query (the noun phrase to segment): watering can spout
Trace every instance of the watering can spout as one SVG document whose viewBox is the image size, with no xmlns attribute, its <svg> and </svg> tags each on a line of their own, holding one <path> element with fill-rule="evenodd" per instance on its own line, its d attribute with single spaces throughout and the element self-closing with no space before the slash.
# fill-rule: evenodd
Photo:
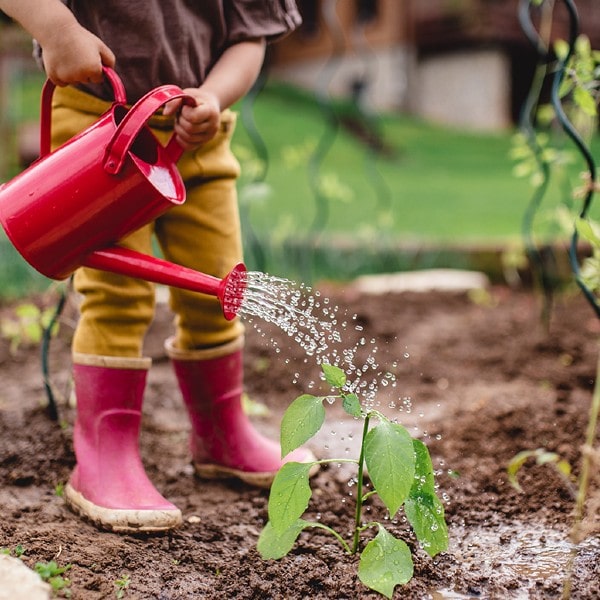
<svg viewBox="0 0 600 600">
<path fill-rule="evenodd" d="M 93 268 L 142 279 L 156 283 L 211 295 L 219 299 L 224 316 L 228 320 L 232 320 L 237 314 L 243 304 L 247 283 L 245 265 L 241 263 L 237 265 L 222 279 L 120 246 L 116 246 L 95 251 L 83 260 L 83 265 Z"/>
</svg>

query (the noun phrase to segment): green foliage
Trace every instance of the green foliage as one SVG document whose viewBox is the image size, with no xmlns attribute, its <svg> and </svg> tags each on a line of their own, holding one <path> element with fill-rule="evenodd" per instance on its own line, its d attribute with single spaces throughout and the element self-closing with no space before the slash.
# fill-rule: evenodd
<svg viewBox="0 0 600 600">
<path fill-rule="evenodd" d="M 358 574 L 361 581 L 368 587 L 391 599 L 395 585 L 406 584 L 413 576 L 413 564 L 410 550 L 404 541 L 396 538 L 377 521 L 362 522 L 363 503 L 369 497 L 377 493 L 392 517 L 403 507 L 417 539 L 425 551 L 432 556 L 447 549 L 448 535 L 443 506 L 436 494 L 433 468 L 427 447 L 420 441 L 412 438 L 404 427 L 391 421 L 384 414 L 372 409 L 364 410 L 356 394 L 345 391 L 346 376 L 342 369 L 325 363 L 321 365 L 325 382 L 335 390 L 335 395 L 319 396 L 303 394 L 290 404 L 283 417 L 281 427 L 281 443 L 284 456 L 302 445 L 319 431 L 325 420 L 324 399 L 341 399 L 344 410 L 354 418 L 364 420 L 359 459 L 329 459 L 316 461 L 321 464 L 329 462 L 347 462 L 356 464 L 358 471 L 357 481 L 358 485 L 353 541 L 349 545 L 340 533 L 325 523 L 309 521 L 302 518 L 308 507 L 312 496 L 310 475 L 315 463 L 285 462 L 272 483 L 268 506 L 268 520 L 259 537 L 257 548 L 263 559 L 280 559 L 291 551 L 300 533 L 307 528 L 320 528 L 333 535 L 348 554 L 359 552 L 361 533 L 370 528 L 377 528 L 377 535 L 365 545 L 360 557 Z M 365 492 L 364 477 L 365 467 L 368 471 L 373 490 Z M 378 422 L 375 426 L 370 426 L 372 418 Z"/>
<path fill-rule="evenodd" d="M 312 464 L 306 463 L 286 462 L 277 474 L 271 488 L 268 505 L 268 514 L 270 523 L 276 532 L 281 533 L 287 529 L 296 525 L 298 520 L 307 508 L 312 494 L 309 482 L 309 474 Z"/>
<path fill-rule="evenodd" d="M 10 555 L 14 555 L 15 557 L 19 558 L 25 554 L 25 550 L 23 546 L 19 543 L 12 551 L 8 548 L 0 548 L 0 554 Z"/>
<path fill-rule="evenodd" d="M 266 560 L 271 559 L 277 560 L 288 554 L 291 550 L 296 541 L 298 536 L 303 529 L 312 525 L 312 524 L 299 518 L 287 528 L 278 532 L 269 520 L 261 533 L 258 541 L 257 548 L 262 558 Z"/>
<path fill-rule="evenodd" d="M 595 297 L 600 297 L 600 225 L 594 221 L 588 220 L 579 217 L 575 220 L 575 224 L 578 234 L 583 240 L 589 243 L 592 250 L 591 256 L 585 258 L 580 269 L 579 277 L 582 282 Z"/>
<path fill-rule="evenodd" d="M 383 527 L 378 523 L 378 532 L 375 538 L 368 542 L 361 555 L 358 572 L 360 580 L 368 587 L 380 593 L 388 598 L 392 598 L 395 586 L 406 584 L 413 577 L 413 565 L 410 550 L 405 542 L 394 537 Z"/>
<path fill-rule="evenodd" d="M 537 466 L 546 465 L 552 465 L 571 488 L 570 478 L 571 476 L 571 467 L 569 463 L 563 459 L 556 453 L 548 451 L 543 448 L 537 448 L 539 449 L 522 451 L 515 455 L 508 464 L 507 471 L 510 484 L 519 492 L 524 492 L 516 477 L 523 466 L 530 458 L 535 458 Z"/>
<path fill-rule="evenodd" d="M 544 107 L 542 112 L 538 106 L 537 125 L 548 125 L 555 116 L 562 130 L 575 145 L 579 158 L 585 162 L 584 186 L 573 193 L 573 197 L 556 211 L 557 222 L 563 226 L 566 220 L 571 237 L 570 258 L 577 281 L 600 317 L 600 229 L 594 221 L 590 210 L 592 197 L 600 188 L 595 181 L 595 166 L 592 144 L 597 137 L 598 103 L 600 99 L 600 52 L 592 50 L 589 38 L 580 34 L 572 45 L 562 40 L 554 42 L 554 52 L 558 60 L 553 70 L 552 108 Z M 600 410 L 600 364 L 599 360 L 589 417 L 585 443 L 577 489 L 573 487 L 570 464 L 557 454 L 541 448 L 518 452 L 507 466 L 508 479 L 515 489 L 522 491 L 516 475 L 529 459 L 535 459 L 537 465 L 550 465 L 558 472 L 575 498 L 574 520 L 571 530 L 571 540 L 576 543 L 583 539 L 587 497 L 592 467 L 592 453 Z M 533 175 L 541 193 L 534 196 L 536 209 L 547 190 L 545 185 L 558 166 L 557 155 L 540 134 L 531 133 L 522 137 L 513 148 L 513 158 L 519 161 L 517 173 L 523 175 Z M 562 598 L 570 598 L 576 551 L 571 554 L 565 577 Z M 577 243 L 580 238 L 588 242 L 593 249 L 592 256 L 579 268 L 577 253 Z M 584 199 L 582 206 L 573 206 L 573 199 Z M 526 216 L 531 223 L 534 211 L 526 211 Z M 529 0 L 534 4 L 540 5 L 542 0 Z M 544 28 L 549 39 L 551 28 Z M 569 194 L 573 191 L 567 180 Z M 530 151 L 523 146 L 530 143 Z M 531 93 L 536 91 L 535 81 Z M 548 3 L 551 11 L 554 3 Z"/>
<path fill-rule="evenodd" d="M 396 113 L 378 115 L 380 126 L 392 151 L 387 155 L 372 156 L 372 170 L 367 169 L 365 158 L 368 151 L 362 142 L 342 128 L 332 141 L 332 146 L 322 165 L 316 182 L 318 191 L 329 199 L 330 216 L 326 224 L 327 239 L 350 234 L 354 240 L 381 241 L 383 233 L 400 242 L 415 239 L 439 242 L 489 239 L 504 240 L 517 235 L 522 208 L 523 182 L 510 177 L 511 164 L 507 159 L 511 132 L 480 133 L 435 126 Z M 277 240 L 296 239 L 307 233 L 315 216 L 314 189 L 309 174 L 309 164 L 323 132 L 323 117 L 312 98 L 274 81 L 268 84 L 258 97 L 253 107 L 257 127 L 269 150 L 269 161 L 266 181 L 272 193 L 257 199 L 250 208 L 249 223 L 263 245 L 271 248 Z M 235 135 L 235 150 L 242 149 L 242 177 L 238 185 L 243 196 L 246 184 L 254 181 L 251 142 L 243 127 L 237 127 Z M 389 189 L 389 204 L 379 202 L 380 185 Z M 269 271 L 289 272 L 283 269 L 268 268 Z M 381 226 L 382 221 L 388 223 L 384 231 Z M 515 202 L 507 203 L 506 198 L 513 198 Z"/>
<path fill-rule="evenodd" d="M 536 148 L 532 147 L 526 136 L 522 133 L 515 133 L 512 139 L 512 146 L 508 155 L 515 163 L 513 170 L 513 176 L 520 178 L 527 178 L 530 184 L 537 189 L 543 182 L 543 175 L 540 169 L 540 162 L 552 167 L 556 170 L 562 169 L 574 163 L 574 152 L 557 148 L 548 134 L 538 133 L 536 137 Z"/>
<path fill-rule="evenodd" d="M 407 497 L 415 479 L 415 455 L 411 436 L 404 427 L 380 418 L 379 425 L 368 431 L 364 440 L 365 459 L 370 478 L 381 499 L 389 510 L 390 515 L 394 515 L 399 509 Z"/>
<path fill-rule="evenodd" d="M 4 338 L 10 341 L 10 349 L 13 353 L 17 351 L 21 345 L 36 345 L 40 343 L 42 338 L 44 329 L 49 326 L 53 317 L 55 309 L 51 307 L 42 311 L 39 307 L 31 303 L 23 303 L 14 308 L 14 316 L 0 319 L 0 335 Z M 55 335 L 58 330 L 58 324 L 54 323 L 52 335 Z"/>
<path fill-rule="evenodd" d="M 593 117 L 597 117 L 597 104 L 600 92 L 600 52 L 592 50 L 589 38 L 581 34 L 576 40 L 572 53 L 566 66 L 565 75 L 561 83 L 559 94 L 560 98 L 565 98 L 568 94 L 573 94 L 573 100 L 577 107 L 587 115 Z M 554 44 L 555 52 L 559 59 L 565 61 L 568 54 L 568 46 L 563 40 L 559 40 Z"/>
<path fill-rule="evenodd" d="M 325 419 L 325 410 L 323 406 L 323 398 L 306 394 L 297 398 L 295 402 L 290 405 L 282 420 L 280 437 L 281 441 L 282 457 L 284 457 L 314 436 L 320 429 Z"/>
<path fill-rule="evenodd" d="M 69 598 L 71 594 L 69 588 L 71 583 L 69 579 L 63 577 L 63 574 L 71 568 L 70 564 L 63 567 L 59 567 L 55 560 L 46 563 L 38 562 L 35 565 L 34 570 L 40 577 L 50 585 L 52 590 L 55 595 L 59 594 L 65 598 Z"/>
<path fill-rule="evenodd" d="M 119 579 L 115 580 L 114 584 L 116 589 L 115 592 L 115 597 L 119 600 L 125 597 L 126 590 L 127 590 L 130 584 L 130 576 L 127 574 L 123 574 Z"/>
</svg>

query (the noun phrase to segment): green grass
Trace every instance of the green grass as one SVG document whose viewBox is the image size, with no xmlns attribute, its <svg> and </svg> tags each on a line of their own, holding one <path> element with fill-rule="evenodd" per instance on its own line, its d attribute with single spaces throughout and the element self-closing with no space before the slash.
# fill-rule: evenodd
<svg viewBox="0 0 600 600">
<path fill-rule="evenodd" d="M 387 223 L 389 234 L 399 240 L 427 240 L 435 243 L 501 241 L 519 238 L 521 219 L 530 194 L 528 183 L 512 176 L 512 164 L 508 156 L 512 132 L 497 134 L 471 134 L 433 126 L 407 118 L 389 115 L 380 117 L 377 124 L 385 141 L 393 150 L 392 157 L 378 157 L 354 136 L 342 129 L 332 133 L 317 106 L 301 96 L 289 93 L 285 88 L 274 86 L 264 90 L 255 106 L 255 121 L 269 151 L 267 182 L 272 193 L 251 207 L 251 222 L 258 232 L 271 232 L 293 220 L 293 231 L 299 234 L 310 228 L 317 214 L 315 193 L 311 187 L 310 150 L 323 138 L 332 142 L 319 165 L 319 173 L 334 178 L 346 193 L 329 201 L 329 217 L 325 225 L 327 233 L 351 236 L 370 229 L 381 233 L 382 223 Z M 251 149 L 251 142 L 242 126 L 237 129 L 235 142 Z M 285 158 L 294 151 L 304 159 L 294 163 Z"/>
<path fill-rule="evenodd" d="M 268 254 L 277 255 L 275 260 L 263 262 L 268 268 L 285 272 L 297 270 L 304 276 L 353 276 L 365 272 L 431 266 L 469 266 L 452 249 L 458 246 L 510 246 L 521 243 L 523 216 L 533 194 L 529 181 L 513 176 L 514 163 L 509 156 L 514 131 L 495 133 L 477 133 L 436 126 L 403 116 L 382 114 L 374 118 L 374 123 L 389 152 L 377 155 L 346 128 L 331 126 L 328 115 L 311 96 L 273 83 L 261 93 L 253 108 L 254 121 L 268 151 L 267 192 L 254 193 L 246 203 L 244 193 L 253 175 L 253 142 L 242 122 L 236 131 L 235 144 L 246 174 L 240 185 L 245 226 Z M 553 176 L 536 221 L 536 236 L 556 235 L 556 226 L 548 225 L 564 197 L 559 178 Z M 438 250 L 416 260 L 405 247 L 416 248 L 434 246 Z M 578 174 L 583 168 L 582 160 L 576 159 L 568 174 L 572 185 L 578 185 Z M 312 255 L 312 261 L 318 264 L 315 271 L 298 268 L 303 253 Z M 324 199 L 314 186 L 320 176 L 328 180 L 329 197 Z M 351 106 L 336 106 L 336 115 L 352 113 Z M 567 147 L 572 148 L 568 140 L 561 140 Z M 349 247 L 360 247 L 352 253 Z"/>
<path fill-rule="evenodd" d="M 533 191 L 527 181 L 514 177 L 509 153 L 513 132 L 475 133 L 431 125 L 405 116 L 390 114 L 374 116 L 367 130 L 376 129 L 388 152 L 377 154 L 345 127 L 332 127 L 328 114 L 313 96 L 273 82 L 261 92 L 251 109 L 258 132 L 268 152 L 264 181 L 258 175 L 262 167 L 245 121 L 240 115 L 233 145 L 244 170 L 239 186 L 246 245 L 246 261 L 249 267 L 308 280 L 323 276 L 344 279 L 361 273 L 429 266 L 467 266 L 448 247 L 515 244 L 521 240 L 522 218 Z M 0 239 L 1 253 L 0 282 L 10 280 L 6 289 L 43 285 L 48 281 L 33 274 L 5 240 Z M 26 120 L 36 116 L 39 93 L 35 80 L 27 81 L 18 92 L 18 112 L 10 117 Z M 562 199 L 559 182 L 551 182 L 542 210 L 551 214 Z M 438 250 L 416 260 L 409 250 L 398 251 L 400 246 L 418 247 L 434 245 Z M 338 117 L 357 113 L 351 106 L 340 104 L 334 108 Z M 582 162 L 573 166 L 569 177 L 574 184 Z"/>
</svg>

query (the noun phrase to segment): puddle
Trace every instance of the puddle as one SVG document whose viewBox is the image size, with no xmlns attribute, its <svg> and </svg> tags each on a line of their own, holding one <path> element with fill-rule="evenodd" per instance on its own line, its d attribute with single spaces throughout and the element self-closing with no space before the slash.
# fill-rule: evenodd
<svg viewBox="0 0 600 600">
<path fill-rule="evenodd" d="M 555 583 L 561 588 L 573 546 L 568 539 L 568 528 L 561 530 L 548 529 L 541 526 L 516 521 L 468 527 L 464 526 L 450 526 L 449 531 L 450 544 L 447 553 L 451 555 L 459 573 L 476 572 L 482 578 L 519 581 L 519 586 L 506 600 L 529 600 L 531 591 L 539 584 L 545 585 Z M 346 418 L 331 420 L 316 437 L 316 444 L 320 453 L 329 457 L 356 458 L 361 432 L 361 422 Z M 575 568 L 584 563 L 588 565 L 600 561 L 600 537 L 590 537 L 579 545 Z M 429 600 L 465 600 L 489 598 L 482 589 L 482 594 L 475 596 L 448 589 L 430 591 Z M 337 478 L 354 477 L 355 466 L 339 463 Z"/>
<path fill-rule="evenodd" d="M 463 571 L 475 570 L 484 577 L 495 578 L 511 578 L 520 581 L 520 587 L 509 597 L 515 600 L 528 599 L 530 590 L 538 583 L 547 583 L 554 581 L 562 585 L 573 546 L 568 540 L 568 531 L 558 531 L 518 522 L 495 526 L 474 528 L 450 527 L 450 543 L 448 551 L 461 565 Z M 597 562 L 600 558 L 600 537 L 591 537 L 579 544 L 575 567 L 582 561 Z M 432 600 L 456 600 L 472 598 L 449 590 L 440 590 L 432 593 Z"/>
</svg>

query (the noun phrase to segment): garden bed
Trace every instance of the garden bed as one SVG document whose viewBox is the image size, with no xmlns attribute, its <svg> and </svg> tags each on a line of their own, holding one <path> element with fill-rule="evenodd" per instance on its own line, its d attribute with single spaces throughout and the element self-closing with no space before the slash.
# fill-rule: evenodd
<svg viewBox="0 0 600 600">
<path fill-rule="evenodd" d="M 415 576 L 407 586 L 396 588 L 396 598 L 558 598 L 569 553 L 567 538 L 573 501 L 565 484 L 552 468 L 527 462 L 518 477 L 524 491 L 520 494 L 509 484 L 505 466 L 517 452 L 543 447 L 559 454 L 577 468 L 596 371 L 600 323 L 578 293 L 557 298 L 548 332 L 540 321 L 540 300 L 535 294 L 496 286 L 474 303 L 465 292 L 439 292 L 366 295 L 353 287 L 321 286 L 322 293 L 359 321 L 364 331 L 344 334 L 352 345 L 352 334 L 376 340 L 379 367 L 395 371 L 398 387 L 379 390 L 380 409 L 401 422 L 428 444 L 438 476 L 439 496 L 444 498 L 451 548 L 434 559 L 415 548 Z M 183 510 L 183 528 L 165 535 L 135 536 L 100 532 L 72 515 L 56 492 L 67 479 L 74 462 L 71 439 L 74 410 L 60 401 L 61 426 L 49 420 L 42 406 L 45 396 L 40 373 L 38 349 L 21 349 L 11 356 L 8 341 L 0 342 L 0 547 L 13 550 L 21 544 L 26 565 L 53 560 L 69 568 L 71 598 L 87 600 L 116 597 L 118 579 L 129 578 L 123 599 L 228 598 L 377 598 L 357 578 L 357 558 L 345 555 L 334 538 L 319 530 L 304 531 L 291 553 L 280 561 L 262 561 L 256 550 L 256 540 L 266 520 L 268 494 L 231 481 L 205 482 L 195 479 L 187 455 L 187 420 L 161 342 L 171 329 L 169 313 L 162 304 L 148 340 L 147 353 L 154 357 L 145 403 L 142 453 L 149 475 L 163 493 Z M 251 399 L 263 403 L 270 413 L 256 417 L 257 427 L 275 437 L 284 408 L 318 378 L 318 368 L 291 339 L 271 325 L 260 322 L 260 333 L 252 324 L 247 326 L 246 389 Z M 348 484 L 353 473 L 334 464 L 322 469 L 312 481 L 315 493 L 306 518 L 319 519 L 343 532 L 352 530 L 355 488 Z M 320 456 L 356 457 L 357 425 L 335 404 L 327 407 L 328 420 L 311 447 Z M 600 543 L 592 535 L 582 546 L 576 562 L 572 598 L 600 598 Z M 68 388 L 70 327 L 66 321 L 52 344 L 50 365 L 55 388 L 65 393 Z M 401 515 L 387 527 L 414 548 L 415 543 Z M 373 500 L 368 508 L 380 521 L 385 516 L 380 504 Z M 281 351 L 273 352 L 273 339 Z"/>
</svg>

